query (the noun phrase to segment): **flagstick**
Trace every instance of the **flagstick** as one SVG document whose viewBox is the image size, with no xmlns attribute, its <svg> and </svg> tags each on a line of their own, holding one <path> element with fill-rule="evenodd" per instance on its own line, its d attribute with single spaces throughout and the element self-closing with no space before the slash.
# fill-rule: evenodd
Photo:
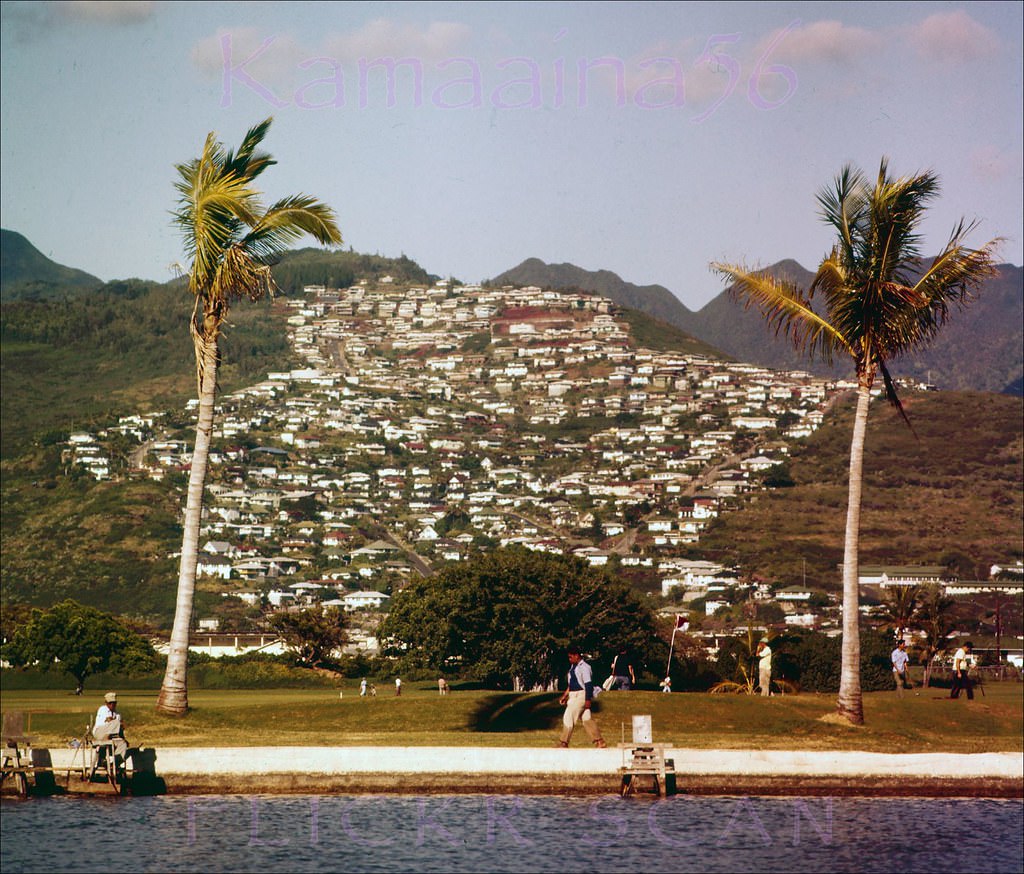
<svg viewBox="0 0 1024 874">
<path fill-rule="evenodd" d="M 682 630 L 685 632 L 689 626 L 689 621 L 687 620 L 680 624 L 680 617 L 677 616 L 675 625 L 671 637 L 670 644 L 670 648 L 666 670 L 666 678 L 670 677 L 670 671 L 672 658 L 674 647 L 674 641 L 677 631 Z"/>
</svg>

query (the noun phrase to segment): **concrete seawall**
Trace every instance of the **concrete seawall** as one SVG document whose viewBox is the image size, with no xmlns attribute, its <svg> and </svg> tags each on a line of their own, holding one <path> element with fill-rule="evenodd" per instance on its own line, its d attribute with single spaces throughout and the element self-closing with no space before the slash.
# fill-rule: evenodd
<svg viewBox="0 0 1024 874">
<path fill-rule="evenodd" d="M 620 769 L 626 762 L 624 750 L 465 747 L 237 747 L 233 748 L 159 748 L 145 755 L 169 793 L 280 792 L 464 792 L 561 794 L 604 794 L 620 790 Z M 1024 753 L 944 754 L 940 753 L 895 755 L 842 751 L 712 750 L 679 748 L 665 751 L 674 761 L 679 792 L 694 794 L 909 795 L 1024 797 Z M 56 749 L 49 752 L 59 786 L 72 762 L 73 750 Z M 82 791 L 86 786 L 73 777 L 67 784 L 69 792 Z"/>
</svg>

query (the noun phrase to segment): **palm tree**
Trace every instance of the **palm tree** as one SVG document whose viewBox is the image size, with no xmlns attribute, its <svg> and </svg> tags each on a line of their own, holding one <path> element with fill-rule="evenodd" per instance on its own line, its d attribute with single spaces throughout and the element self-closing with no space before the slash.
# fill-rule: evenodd
<svg viewBox="0 0 1024 874">
<path fill-rule="evenodd" d="M 943 649 L 947 641 L 948 636 L 955 626 L 955 613 L 956 601 L 952 598 L 945 596 L 940 585 L 930 585 L 923 588 L 920 604 L 915 624 L 925 633 L 925 646 L 922 658 L 924 666 L 923 687 L 928 688 L 935 656 Z"/>
<path fill-rule="evenodd" d="M 175 614 L 166 670 L 157 704 L 157 711 L 180 716 L 188 711 L 186 668 L 197 560 L 202 504 L 213 423 L 222 329 L 232 303 L 244 297 L 256 301 L 275 290 L 270 265 L 286 246 L 308 233 L 323 245 L 342 242 L 333 210 L 306 194 L 289 196 L 265 208 L 252 182 L 276 161 L 258 149 L 272 122 L 269 118 L 248 131 L 236 153 L 225 149 L 211 131 L 199 157 L 176 167 L 178 200 L 173 219 L 183 234 L 189 259 L 188 286 L 195 299 L 189 325 L 195 353 L 199 408 L 186 505 Z"/>
<path fill-rule="evenodd" d="M 792 283 L 734 265 L 713 263 L 712 268 L 733 281 L 731 293 L 748 306 L 758 306 L 770 327 L 788 337 L 804 353 L 830 363 L 836 354 L 848 354 L 854 365 L 859 387 L 850 449 L 848 498 L 843 565 L 843 645 L 838 714 L 853 724 L 864 723 L 859 671 L 858 554 L 864 446 L 871 390 L 880 374 L 888 400 L 904 415 L 887 363 L 928 343 L 947 320 L 952 305 L 965 306 L 972 292 L 995 271 L 993 259 L 997 239 L 973 250 L 963 243 L 976 224 L 959 221 L 942 251 L 925 269 L 920 254 L 920 225 L 927 207 L 939 194 L 939 181 L 932 171 L 892 179 L 883 157 L 875 184 L 849 164 L 817 195 L 822 217 L 838 234 L 833 250 L 821 263 L 807 292 Z M 820 314 L 812 305 L 815 293 L 821 296 Z"/>
<path fill-rule="evenodd" d="M 889 588 L 883 599 L 885 627 L 893 629 L 896 640 L 903 638 L 905 630 L 909 627 L 919 607 L 920 587 L 899 585 Z"/>
</svg>

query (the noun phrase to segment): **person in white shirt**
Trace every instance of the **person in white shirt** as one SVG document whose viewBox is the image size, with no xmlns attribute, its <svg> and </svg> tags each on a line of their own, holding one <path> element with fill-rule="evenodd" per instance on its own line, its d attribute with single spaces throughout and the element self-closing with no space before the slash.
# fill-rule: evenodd
<svg viewBox="0 0 1024 874">
<path fill-rule="evenodd" d="M 893 667 L 894 678 L 898 695 L 902 697 L 904 689 L 908 687 L 907 680 L 907 667 L 909 660 L 909 656 L 906 651 L 906 645 L 905 640 L 900 639 L 891 654 L 891 660 Z"/>
<path fill-rule="evenodd" d="M 953 662 L 953 682 L 950 697 L 954 699 L 959 697 L 961 690 L 966 691 L 968 700 L 973 700 L 973 683 L 968 673 L 973 663 L 973 645 L 971 641 L 967 641 L 955 651 Z"/>
<path fill-rule="evenodd" d="M 772 651 L 764 638 L 757 644 L 756 655 L 758 658 L 760 694 L 763 696 L 770 696 L 771 668 Z"/>
<path fill-rule="evenodd" d="M 98 742 L 113 741 L 113 748 L 116 760 L 123 762 L 128 748 L 124 735 L 123 724 L 121 714 L 117 712 L 117 697 L 115 692 L 108 692 L 104 697 L 104 704 L 99 707 L 92 731 L 94 741 Z"/>
</svg>

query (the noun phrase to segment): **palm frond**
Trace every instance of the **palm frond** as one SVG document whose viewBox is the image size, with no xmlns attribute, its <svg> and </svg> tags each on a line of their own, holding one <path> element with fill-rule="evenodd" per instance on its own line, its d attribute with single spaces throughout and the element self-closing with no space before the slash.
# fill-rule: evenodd
<svg viewBox="0 0 1024 874">
<path fill-rule="evenodd" d="M 226 250 L 213 278 L 210 290 L 210 297 L 214 299 L 228 301 L 245 297 L 251 300 L 259 300 L 266 294 L 272 293 L 275 287 L 269 265 L 262 263 L 241 245 L 234 245 Z"/>
<path fill-rule="evenodd" d="M 845 165 L 835 179 L 832 188 L 822 189 L 817 196 L 822 218 L 836 230 L 843 261 L 848 264 L 853 262 L 853 256 L 868 209 L 868 187 L 861 172 L 850 165 Z"/>
<path fill-rule="evenodd" d="M 939 189 L 938 178 L 931 172 L 920 173 L 914 176 L 889 179 L 885 172 L 887 164 L 883 161 L 876 186 L 870 197 L 871 226 L 870 247 L 870 271 L 877 280 L 894 279 L 906 283 L 909 279 L 908 270 L 913 270 L 920 255 L 921 236 L 918 231 L 922 217 L 932 199 L 937 196 Z"/>
<path fill-rule="evenodd" d="M 987 278 L 996 275 L 995 258 L 998 248 L 1003 242 L 1003 238 L 996 238 L 975 249 L 965 246 L 963 240 L 976 226 L 976 222 L 966 224 L 962 219 L 953 231 L 944 249 L 932 262 L 916 282 L 916 287 L 930 300 L 940 297 L 962 301 Z"/>
<path fill-rule="evenodd" d="M 891 405 L 897 410 L 904 422 L 916 438 L 918 436 L 912 425 L 899 397 L 894 380 L 887 368 L 884 360 L 879 360 L 878 365 L 883 378 L 883 382 L 886 398 Z"/>
<path fill-rule="evenodd" d="M 796 348 L 810 357 L 820 357 L 830 364 L 835 350 L 847 348 L 845 340 L 828 321 L 817 314 L 811 306 L 809 298 L 795 284 L 738 266 L 713 262 L 712 269 L 732 281 L 729 293 L 732 297 L 744 303 L 745 309 L 755 305 L 775 333 L 791 340 Z"/>
<path fill-rule="evenodd" d="M 237 153 L 227 152 L 223 162 L 225 170 L 244 177 L 250 180 L 254 179 L 270 166 L 277 163 L 268 153 L 255 151 L 266 136 L 273 119 L 269 117 L 247 131 L 238 149 Z"/>
<path fill-rule="evenodd" d="M 224 253 L 236 240 L 244 227 L 258 221 L 259 209 L 255 191 L 243 180 L 231 175 L 219 175 L 209 174 L 194 188 L 175 216 L 175 220 L 184 232 L 186 249 L 192 261 L 190 273 L 190 286 L 193 292 L 208 285 Z"/>
<path fill-rule="evenodd" d="M 308 234 L 322 244 L 341 244 L 342 238 L 337 226 L 334 210 L 308 195 L 295 195 L 283 199 L 269 207 L 241 242 L 260 257 L 266 259 L 276 257 L 286 246 Z"/>
</svg>

